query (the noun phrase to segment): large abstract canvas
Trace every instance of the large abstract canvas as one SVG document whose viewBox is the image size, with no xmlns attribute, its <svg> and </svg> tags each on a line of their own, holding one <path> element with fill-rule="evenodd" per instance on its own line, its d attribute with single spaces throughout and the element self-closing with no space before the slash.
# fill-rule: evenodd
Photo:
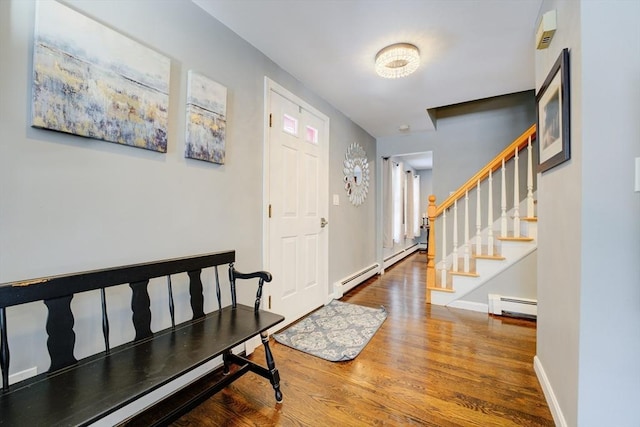
<svg viewBox="0 0 640 427">
<path fill-rule="evenodd" d="M 39 1 L 36 19 L 34 50 L 32 101 L 32 125 L 34 126 L 166 153 L 169 95 L 170 59 L 57 2 L 51 1 Z"/>
<path fill-rule="evenodd" d="M 227 91 L 226 87 L 200 74 L 189 70 L 188 75 L 187 104 L 186 111 L 186 134 L 185 157 L 224 165 L 225 157 L 226 115 L 226 99 Z"/>
</svg>

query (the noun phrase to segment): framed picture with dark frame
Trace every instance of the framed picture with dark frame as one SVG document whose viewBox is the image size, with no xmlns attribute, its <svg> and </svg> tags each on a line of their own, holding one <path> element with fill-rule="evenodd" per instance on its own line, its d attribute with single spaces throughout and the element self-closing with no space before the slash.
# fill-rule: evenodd
<svg viewBox="0 0 640 427">
<path fill-rule="evenodd" d="M 563 49 L 544 82 L 536 97 L 537 115 L 538 122 L 537 127 L 538 150 L 539 156 L 538 172 L 544 172 L 570 159 L 570 83 L 569 60 L 569 49 Z"/>
</svg>

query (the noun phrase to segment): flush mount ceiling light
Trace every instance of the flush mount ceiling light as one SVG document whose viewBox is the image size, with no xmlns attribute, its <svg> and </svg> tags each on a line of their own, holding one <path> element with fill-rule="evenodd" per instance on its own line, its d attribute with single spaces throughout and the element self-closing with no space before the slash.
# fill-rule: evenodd
<svg viewBox="0 0 640 427">
<path fill-rule="evenodd" d="M 378 52 L 375 59 L 375 68 L 378 75 L 385 78 L 398 78 L 405 77 L 413 73 L 418 68 L 420 59 L 419 55 L 419 51 L 417 47 L 411 44 L 405 43 L 400 43 L 388 46 Z"/>
</svg>

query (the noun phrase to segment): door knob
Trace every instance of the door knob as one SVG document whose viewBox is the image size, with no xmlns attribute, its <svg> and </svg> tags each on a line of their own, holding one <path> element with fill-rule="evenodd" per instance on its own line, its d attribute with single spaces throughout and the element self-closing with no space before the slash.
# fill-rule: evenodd
<svg viewBox="0 0 640 427">
<path fill-rule="evenodd" d="M 328 222 L 323 216 L 320 220 L 321 229 L 322 228 L 324 228 L 328 223 Z"/>
</svg>

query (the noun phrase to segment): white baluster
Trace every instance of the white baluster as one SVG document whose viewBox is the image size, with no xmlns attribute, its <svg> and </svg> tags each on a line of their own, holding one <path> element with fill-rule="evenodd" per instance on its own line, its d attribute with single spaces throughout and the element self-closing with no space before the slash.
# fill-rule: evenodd
<svg viewBox="0 0 640 427">
<path fill-rule="evenodd" d="M 487 254 L 489 256 L 493 256 L 494 252 L 493 222 L 493 205 L 492 196 L 493 192 L 492 187 L 492 173 L 491 169 L 489 173 L 488 184 L 488 226 L 487 243 L 488 247 Z"/>
<path fill-rule="evenodd" d="M 507 226 L 506 203 L 506 172 L 504 159 L 502 159 L 502 164 L 501 175 L 502 179 L 501 188 L 501 234 L 500 232 L 501 237 L 507 237 Z"/>
<path fill-rule="evenodd" d="M 442 215 L 442 250 L 441 273 L 441 280 L 440 284 L 442 288 L 446 288 L 446 261 L 447 247 L 446 236 L 447 238 L 446 229 L 446 208 Z"/>
<path fill-rule="evenodd" d="M 527 178 L 527 217 L 532 219 L 535 215 L 534 210 L 533 185 L 533 170 L 532 155 L 531 136 L 529 136 L 528 145 L 528 155 Z"/>
<path fill-rule="evenodd" d="M 519 160 L 518 149 L 516 146 L 515 150 L 514 163 L 515 161 L 514 168 L 514 216 L 513 225 L 514 229 L 513 233 L 514 237 L 520 237 L 520 224 L 519 203 L 520 205 L 519 196 Z"/>
<path fill-rule="evenodd" d="M 464 246 L 464 272 L 469 274 L 470 268 L 470 252 L 469 229 L 469 202 L 468 189 L 465 193 L 465 213 Z"/>
<path fill-rule="evenodd" d="M 453 250 L 452 267 L 452 271 L 457 272 L 458 270 L 458 226 L 457 203 L 457 199 L 454 203 L 454 207 L 453 230 Z"/>
<path fill-rule="evenodd" d="M 476 255 L 482 255 L 481 223 L 481 200 L 480 183 L 480 179 L 477 182 L 477 199 L 476 204 L 477 202 L 476 213 Z"/>
</svg>

